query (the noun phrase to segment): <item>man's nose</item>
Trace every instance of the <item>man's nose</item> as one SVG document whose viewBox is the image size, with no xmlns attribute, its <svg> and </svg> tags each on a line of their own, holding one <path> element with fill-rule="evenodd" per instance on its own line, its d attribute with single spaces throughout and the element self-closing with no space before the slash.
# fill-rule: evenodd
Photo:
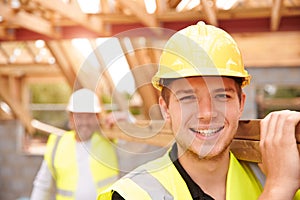
<svg viewBox="0 0 300 200">
<path fill-rule="evenodd" d="M 203 99 L 198 99 L 198 111 L 197 118 L 201 119 L 202 120 L 210 120 L 215 117 L 217 115 L 215 107 L 211 98 L 201 98 Z"/>
</svg>

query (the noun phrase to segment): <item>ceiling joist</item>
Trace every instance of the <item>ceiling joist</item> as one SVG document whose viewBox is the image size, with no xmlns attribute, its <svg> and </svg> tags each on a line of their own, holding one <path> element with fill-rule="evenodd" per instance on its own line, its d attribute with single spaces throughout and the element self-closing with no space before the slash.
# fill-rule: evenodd
<svg viewBox="0 0 300 200">
<path fill-rule="evenodd" d="M 8 6 L 7 5 L 0 2 L 0 12 L 2 17 L 4 17 L 4 20 L 8 21 L 8 22 L 19 26 L 41 34 L 44 35 L 48 36 L 52 38 L 59 38 L 60 34 L 56 31 L 50 22 L 44 19 L 34 15 L 27 13 L 29 12 L 13 10 Z"/>
<path fill-rule="evenodd" d="M 283 4 L 283 0 L 274 0 L 274 4 L 272 8 L 271 17 L 271 22 L 270 27 L 271 31 L 276 31 L 278 30 L 281 19 L 281 9 Z"/>
<path fill-rule="evenodd" d="M 67 4 L 62 1 L 58 0 L 50 0 L 52 1 L 44 0 L 32 0 L 38 3 L 42 6 L 48 9 L 52 10 L 65 17 L 68 18 L 84 27 L 92 31 L 101 35 L 106 35 L 108 34 L 104 28 L 104 25 L 100 17 L 97 17 L 93 15 L 84 14 L 80 9 L 80 8 L 75 1 L 71 1 L 75 3 L 71 3 Z"/>
<path fill-rule="evenodd" d="M 66 58 L 68 57 L 65 52 L 61 44 L 57 41 L 51 41 L 46 43 L 52 55 L 56 58 L 56 62 L 61 70 L 62 73 L 67 80 L 68 83 L 71 88 L 73 88 L 76 80 L 76 75 L 72 67 L 71 62 Z"/>
<path fill-rule="evenodd" d="M 208 2 L 208 0 L 201 0 L 201 3 L 203 7 L 205 14 L 207 17 L 208 23 L 215 26 L 218 26 L 218 22 L 216 14 L 215 4 L 212 0 L 212 2 Z M 212 3 L 212 5 L 209 4 Z"/>
<path fill-rule="evenodd" d="M 155 17 L 155 15 L 149 14 L 146 12 L 145 8 L 141 6 L 138 2 L 130 0 L 118 0 L 119 3 L 125 8 L 129 9 L 142 23 L 143 24 L 149 27 L 159 27 L 159 24 Z"/>
</svg>

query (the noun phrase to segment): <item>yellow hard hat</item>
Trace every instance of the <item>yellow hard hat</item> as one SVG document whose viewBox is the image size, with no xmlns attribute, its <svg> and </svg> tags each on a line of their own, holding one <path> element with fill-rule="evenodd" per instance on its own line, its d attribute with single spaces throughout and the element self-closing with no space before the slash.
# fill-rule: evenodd
<svg viewBox="0 0 300 200">
<path fill-rule="evenodd" d="M 211 25 L 207 25 L 201 21 L 194 25 L 192 25 L 181 30 L 174 34 L 167 42 L 160 58 L 158 71 L 152 79 L 153 86 L 159 90 L 163 88 L 160 83 L 160 79 L 176 78 L 198 76 L 226 76 L 239 77 L 243 78 L 242 88 L 250 83 L 250 76 L 244 68 L 241 54 L 236 43 L 228 33 L 221 29 Z"/>
<path fill-rule="evenodd" d="M 68 107 L 67 105 L 67 109 L 69 112 L 78 113 L 99 113 L 101 112 L 101 108 L 99 100 L 97 95 L 92 91 L 88 89 L 84 88 L 76 91 L 72 94 L 69 100 Z"/>
</svg>

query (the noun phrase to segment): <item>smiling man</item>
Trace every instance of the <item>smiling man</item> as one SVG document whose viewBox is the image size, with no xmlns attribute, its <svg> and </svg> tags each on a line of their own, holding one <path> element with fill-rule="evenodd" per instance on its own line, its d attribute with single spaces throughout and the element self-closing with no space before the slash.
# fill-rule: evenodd
<svg viewBox="0 0 300 200">
<path fill-rule="evenodd" d="M 97 199 L 125 199 L 130 200 L 135 199 L 152 200 L 169 199 L 215 199 L 219 200 L 290 199 L 300 199 L 299 194 L 295 195 L 300 185 L 300 162 L 295 135 L 295 128 L 300 120 L 300 113 L 293 111 L 280 111 L 269 114 L 261 123 L 261 140 L 260 144 L 262 155 L 262 165 L 266 176 L 262 174 L 257 165 L 237 160 L 230 150 L 230 145 L 236 133 L 238 126 L 238 122 L 242 114 L 246 96 L 241 89 L 250 83 L 250 76 L 244 68 L 241 55 L 236 44 L 230 35 L 221 29 L 200 22 L 176 33 L 168 41 L 161 56 L 158 71 L 152 79 L 153 86 L 161 91 L 159 102 L 164 119 L 170 124 L 175 138 L 175 143 L 166 155 L 145 165 L 141 166 L 118 181 L 109 189 L 100 195 Z"/>
</svg>

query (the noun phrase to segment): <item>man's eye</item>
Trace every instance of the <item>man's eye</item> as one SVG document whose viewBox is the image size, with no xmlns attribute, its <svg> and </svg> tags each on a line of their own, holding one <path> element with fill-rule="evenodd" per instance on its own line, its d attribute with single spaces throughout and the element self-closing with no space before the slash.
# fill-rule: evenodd
<svg viewBox="0 0 300 200">
<path fill-rule="evenodd" d="M 215 98 L 222 100 L 225 100 L 230 98 L 230 95 L 224 94 L 219 94 L 215 95 Z"/>
<path fill-rule="evenodd" d="M 180 96 L 179 101 L 183 101 L 194 100 L 196 99 L 196 96 L 192 95 L 190 95 L 188 96 L 181 97 Z"/>
</svg>

